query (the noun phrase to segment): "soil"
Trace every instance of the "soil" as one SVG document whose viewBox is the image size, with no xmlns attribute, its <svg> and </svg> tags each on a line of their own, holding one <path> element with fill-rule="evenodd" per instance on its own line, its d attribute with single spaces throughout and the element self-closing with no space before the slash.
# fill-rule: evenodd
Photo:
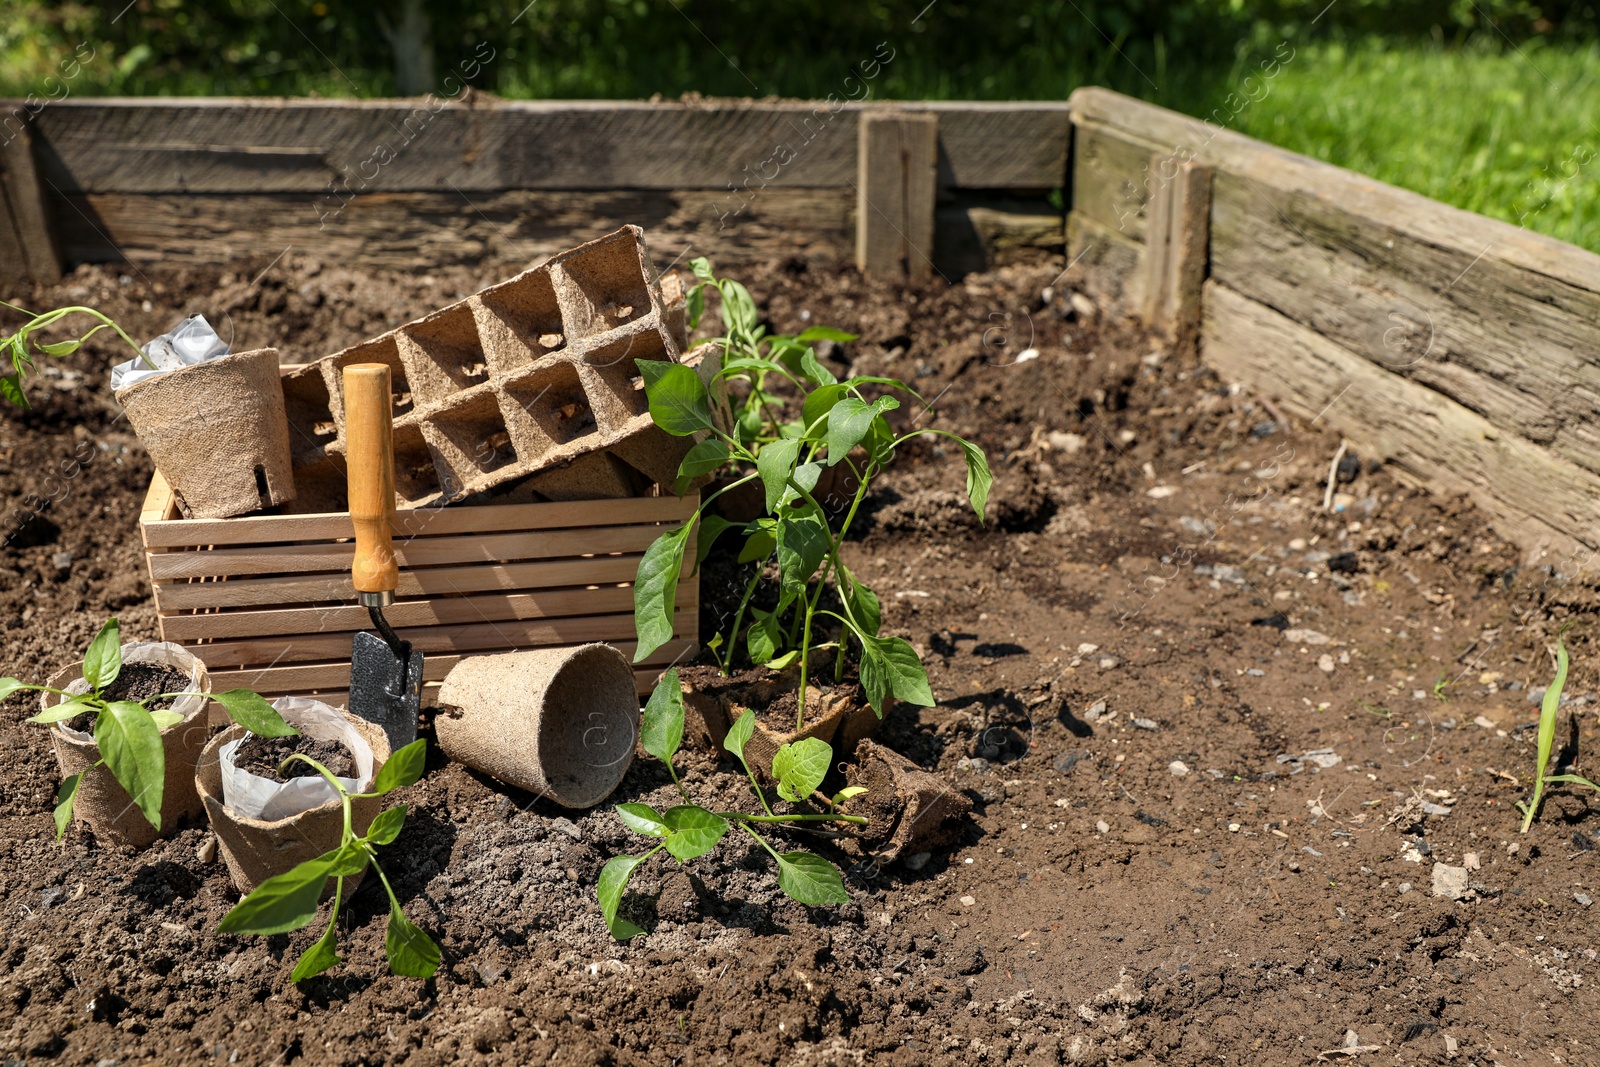
<svg viewBox="0 0 1600 1067">
<path fill-rule="evenodd" d="M 1296 425 L 1187 357 L 1071 304 L 1051 269 L 1027 268 L 910 288 L 783 262 L 742 276 L 780 332 L 822 322 L 862 334 L 831 366 L 910 379 L 938 406 L 894 415 L 977 437 L 997 472 L 986 524 L 965 506 L 960 452 L 924 437 L 906 448 L 859 518 L 845 558 L 882 599 L 885 631 L 907 637 L 925 658 L 938 706 L 895 708 L 878 737 L 972 799 L 975 813 L 960 842 L 911 866 L 847 859 L 827 838 L 775 832 L 774 841 L 844 859 L 850 904 L 810 910 L 782 897 L 765 852 L 734 838 L 684 868 L 660 854 L 636 872 L 622 912 L 650 932 L 623 945 L 608 938 L 594 898 L 595 877 L 608 857 L 645 847 L 608 809 L 567 813 L 434 755 L 426 778 L 397 797 L 412 813 L 382 862 L 409 915 L 442 942 L 445 964 L 429 983 L 386 974 L 382 885 L 368 878 L 341 921 L 339 968 L 297 989 L 286 978 L 319 929 L 244 939 L 215 932 L 235 898 L 199 827 L 134 853 L 74 827 L 58 847 L 49 820 L 58 771 L 24 696 L 0 704 L 8 780 L 0 793 L 0 1057 L 61 1063 L 556 1064 L 1203 1064 L 1588 1062 L 1600 1001 L 1595 913 L 1600 815 L 1584 793 L 1555 789 L 1528 835 L 1516 833 L 1534 754 L 1535 695 L 1553 673 L 1546 647 L 1564 621 L 1575 661 L 1557 760 L 1592 777 L 1595 591 L 1578 560 L 1529 567 L 1469 504 L 1431 496 L 1365 461 L 1345 464 L 1334 511 L 1322 507 L 1339 416 Z M 157 636 L 134 523 L 151 469 L 103 386 L 113 350 L 96 344 L 44 368 L 30 413 L 0 413 L 0 490 L 21 509 L 28 494 L 52 501 L 0 553 L 4 663 L 43 668 L 68 660 L 115 610 L 129 637 Z M 153 336 L 193 310 L 300 358 L 322 355 L 497 280 L 472 271 L 366 275 L 323 267 L 294 253 L 220 271 L 81 267 L 56 289 L 11 295 L 27 306 L 89 302 Z M 754 805 L 743 777 L 711 754 L 685 754 L 678 769 L 703 804 Z M 615 796 L 666 807 L 677 795 L 661 764 L 639 760 Z M 717 603 L 713 560 L 701 600 Z"/>
<path fill-rule="evenodd" d="M 293 764 L 285 774 L 278 770 L 285 760 L 297 753 L 310 757 L 323 765 L 336 777 L 356 778 L 354 758 L 348 747 L 339 741 L 320 740 L 302 735 L 278 738 L 247 737 L 234 752 L 234 763 L 240 769 L 275 782 L 283 783 L 299 777 L 317 776 L 317 772 L 300 762 Z"/>
<path fill-rule="evenodd" d="M 143 701 L 162 694 L 184 692 L 190 688 L 191 680 L 188 674 L 176 668 L 155 664 L 123 663 L 115 680 L 102 690 L 102 697 L 109 702 L 122 700 Z M 85 732 L 90 730 L 97 713 L 87 712 L 64 722 L 69 728 Z M 171 709 L 177 698 L 151 702 L 145 706 L 151 711 Z"/>
</svg>

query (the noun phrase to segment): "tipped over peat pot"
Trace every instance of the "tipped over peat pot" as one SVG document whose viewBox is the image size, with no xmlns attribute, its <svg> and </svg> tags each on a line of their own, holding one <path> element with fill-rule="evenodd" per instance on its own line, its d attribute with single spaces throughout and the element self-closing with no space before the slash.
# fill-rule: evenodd
<svg viewBox="0 0 1600 1067">
<path fill-rule="evenodd" d="M 225 356 L 155 375 L 115 392 L 139 438 L 173 490 L 180 509 L 186 518 L 214 519 L 238 516 L 294 500 L 295 490 L 278 352 L 274 349 L 260 349 Z"/>
<path fill-rule="evenodd" d="M 440 748 L 451 758 L 505 783 L 547 798 L 568 809 L 590 808 L 605 799 L 620 783 L 633 759 L 641 715 L 632 667 L 622 653 L 609 645 L 594 643 L 573 648 L 545 649 L 465 658 L 450 671 L 439 691 L 434 729 Z"/>
<path fill-rule="evenodd" d="M 200 816 L 202 808 L 194 786 L 193 772 L 209 733 L 206 714 L 209 705 L 210 679 L 204 664 L 187 650 L 168 642 L 136 642 L 121 646 L 121 663 L 176 668 L 189 678 L 186 694 L 173 702 L 171 710 L 185 718 L 162 731 L 165 769 L 160 828 L 153 827 L 128 793 L 101 761 L 101 752 L 92 735 L 70 728 L 65 721 L 51 725 L 51 738 L 62 778 L 86 771 L 75 798 L 74 817 L 88 824 L 97 836 L 141 848 L 177 831 L 181 820 Z M 81 663 L 61 668 L 47 681 L 48 686 L 73 695 L 89 691 Z M 48 710 L 66 699 L 57 693 L 41 693 L 41 710 Z"/>
<path fill-rule="evenodd" d="M 343 804 L 318 776 L 330 799 L 285 817 L 261 818 L 243 814 L 231 807 L 225 794 L 223 760 L 231 757 L 236 743 L 251 735 L 243 726 L 235 725 L 215 736 L 205 745 L 191 779 L 217 837 L 220 851 L 237 891 L 248 895 L 263 881 L 338 847 L 343 839 Z M 356 766 L 355 793 L 369 787 L 391 754 L 383 729 L 318 701 L 300 698 L 281 698 L 272 704 L 285 720 L 308 736 L 320 740 L 337 740 L 348 744 Z M 381 808 L 382 798 L 370 797 L 352 800 L 352 831 L 364 835 Z M 359 876 L 346 880 L 348 892 L 359 882 Z M 359 743 L 349 743 L 352 733 Z"/>
</svg>

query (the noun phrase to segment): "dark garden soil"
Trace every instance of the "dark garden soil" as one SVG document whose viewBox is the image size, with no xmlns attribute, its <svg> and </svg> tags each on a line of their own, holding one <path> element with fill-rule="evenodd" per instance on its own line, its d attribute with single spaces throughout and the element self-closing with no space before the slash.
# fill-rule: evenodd
<svg viewBox="0 0 1600 1067">
<path fill-rule="evenodd" d="M 176 668 L 157 664 L 135 663 L 123 663 L 112 683 L 100 692 L 105 701 L 149 701 L 145 706 L 152 711 L 170 709 L 178 698 L 150 701 L 152 697 L 173 693 L 180 693 L 189 689 L 192 683 L 188 674 Z M 88 732 L 97 713 L 87 712 L 66 721 L 65 725 L 73 729 Z"/>
<path fill-rule="evenodd" d="M 307 756 L 321 764 L 336 777 L 352 778 L 356 776 L 354 759 L 349 749 L 341 742 L 315 739 L 305 735 L 278 738 L 247 737 L 234 752 L 234 764 L 240 769 L 275 782 L 286 782 L 296 777 L 318 776 L 318 772 L 305 763 L 297 761 L 280 774 L 279 768 L 291 755 L 300 754 Z"/>
<path fill-rule="evenodd" d="M 792 264 L 744 276 L 779 330 L 821 322 L 861 332 L 851 370 L 904 376 L 938 401 L 936 415 L 911 404 L 896 415 L 977 436 L 997 471 L 987 526 L 965 507 L 960 452 L 925 441 L 905 450 L 858 523 L 846 560 L 881 596 L 886 631 L 911 639 L 927 662 L 938 706 L 894 710 L 879 737 L 975 800 L 973 821 L 956 849 L 888 866 L 846 860 L 850 904 L 812 911 L 781 897 L 767 856 L 735 838 L 685 869 L 660 855 L 637 873 L 623 912 L 650 932 L 624 945 L 608 938 L 593 893 L 604 860 L 640 845 L 608 809 L 567 814 L 440 759 L 403 797 L 412 815 L 383 862 L 410 915 L 441 940 L 445 963 L 428 983 L 386 974 L 382 886 L 368 878 L 350 906 L 338 969 L 297 989 L 287 975 L 316 930 L 265 938 L 218 935 L 215 924 L 237 898 L 199 826 L 137 854 L 73 828 L 58 846 L 50 830 L 57 768 L 25 695 L 0 704 L 0 908 L 0 1058 L 64 1063 L 918 1064 L 1199 1063 L 1595 1063 L 1599 812 L 1586 796 L 1557 790 L 1529 835 L 1516 832 L 1533 758 L 1535 696 L 1553 670 L 1544 646 L 1568 617 L 1575 665 L 1558 744 L 1590 775 L 1596 678 L 1592 587 L 1566 578 L 1580 562 L 1527 567 L 1465 502 L 1434 498 L 1361 461 L 1345 464 L 1332 512 L 1321 506 L 1337 438 L 1324 424 L 1288 426 L 1269 404 L 1071 302 L 1043 268 L 907 289 Z M 35 382 L 33 412 L 0 414 L 0 492 L 17 509 L 29 495 L 54 500 L 0 555 L 5 672 L 40 678 L 81 649 L 111 611 L 130 638 L 156 637 L 135 522 L 150 467 L 104 387 L 113 349 L 97 341 Z M 25 305 L 98 304 L 144 336 L 204 310 L 244 348 L 272 342 L 297 359 L 322 355 L 497 280 L 469 270 L 361 276 L 290 256 L 220 271 L 81 268 L 54 291 L 17 294 Z M 748 784 L 726 763 L 704 755 L 680 761 L 691 792 L 710 806 L 748 802 Z M 665 769 L 637 762 L 615 798 L 673 803 Z"/>
</svg>

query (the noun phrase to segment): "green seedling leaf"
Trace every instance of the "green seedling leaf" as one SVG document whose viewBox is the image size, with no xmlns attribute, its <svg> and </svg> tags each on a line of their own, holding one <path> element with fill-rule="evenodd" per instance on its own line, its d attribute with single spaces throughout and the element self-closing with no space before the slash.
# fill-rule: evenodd
<svg viewBox="0 0 1600 1067">
<path fill-rule="evenodd" d="M 670 764 L 681 743 L 684 729 L 684 703 L 682 689 L 677 669 L 671 667 L 657 682 L 643 712 L 640 735 L 640 742 L 645 751 L 663 762 Z"/>
<path fill-rule="evenodd" d="M 807 328 L 793 339 L 803 343 L 825 340 L 837 343 L 846 343 L 859 339 L 857 335 L 824 325 L 816 325 Z"/>
<path fill-rule="evenodd" d="M 781 745 L 774 756 L 772 768 L 773 775 L 777 780 L 777 791 L 780 797 L 789 802 L 797 802 L 808 796 L 818 788 L 827 774 L 832 756 L 831 745 L 817 738 L 809 737 Z"/>
<path fill-rule="evenodd" d="M 731 332 L 753 333 L 756 329 L 759 317 L 754 300 L 745 286 L 738 282 L 730 279 L 724 279 L 718 284 L 722 294 L 722 316 L 726 327 Z"/>
<path fill-rule="evenodd" d="M 757 457 L 757 469 L 764 487 L 767 512 L 774 512 L 788 491 L 787 483 L 796 463 L 801 445 L 800 440 L 788 439 L 771 443 L 762 448 Z"/>
<path fill-rule="evenodd" d="M 21 375 L 18 373 L 4 376 L 0 376 L 0 395 L 18 407 L 26 409 L 31 407 L 20 385 Z"/>
<path fill-rule="evenodd" d="M 1543 780 L 1548 783 L 1571 784 L 1577 785 L 1600 791 L 1600 786 L 1590 780 L 1579 775 L 1570 774 L 1550 776 Z"/>
<path fill-rule="evenodd" d="M 799 361 L 799 371 L 803 376 L 819 385 L 826 386 L 836 384 L 837 379 L 826 367 L 821 364 L 813 349 L 808 346 L 804 349 Z"/>
<path fill-rule="evenodd" d="M 868 793 L 868 788 L 860 786 L 847 786 L 832 797 L 831 804 L 836 807 L 856 797 Z"/>
<path fill-rule="evenodd" d="M 50 724 L 71 719 L 89 709 L 88 701 L 92 698 L 85 694 L 66 700 L 27 719 L 28 722 Z"/>
<path fill-rule="evenodd" d="M 616 810 L 620 819 L 629 830 L 647 836 L 659 838 L 666 838 L 672 831 L 661 815 L 652 806 L 641 803 L 622 803 L 617 805 Z"/>
<path fill-rule="evenodd" d="M 925 672 L 915 651 L 903 638 L 881 638 L 868 636 L 857 630 L 857 636 L 863 646 L 860 673 L 862 683 L 874 712 L 882 717 L 885 699 L 889 694 L 914 705 L 933 706 L 934 701 Z"/>
<path fill-rule="evenodd" d="M 161 810 L 165 781 L 165 754 L 158 727 L 142 704 L 128 701 L 115 701 L 106 705 L 96 719 L 94 727 L 95 741 L 108 768 L 134 801 L 151 825 L 159 830 L 161 826 Z"/>
<path fill-rule="evenodd" d="M 699 533 L 697 538 L 696 565 L 697 570 L 707 557 L 716 541 L 726 530 L 744 525 L 724 518 L 718 514 L 701 515 Z"/>
<path fill-rule="evenodd" d="M 300 732 L 285 721 L 279 713 L 260 695 L 248 689 L 236 688 L 225 692 L 211 694 L 211 698 L 223 706 L 233 721 L 258 737 L 268 738 L 294 736 Z"/>
<path fill-rule="evenodd" d="M 628 881 L 634 871 L 649 855 L 642 856 L 622 855 L 614 857 L 606 863 L 600 875 L 597 892 L 603 916 L 610 932 L 615 939 L 622 941 L 643 933 L 643 929 L 617 915 L 621 900 Z"/>
<path fill-rule="evenodd" d="M 849 899 L 838 871 L 822 857 L 806 851 L 795 851 L 778 855 L 779 870 L 778 879 L 780 888 L 795 901 L 811 906 L 821 906 L 847 903 Z"/>
<path fill-rule="evenodd" d="M 755 722 L 755 716 L 752 710 L 746 709 L 731 727 L 724 741 L 724 748 L 735 755 L 744 763 L 743 748 L 753 733 Z"/>
<path fill-rule="evenodd" d="M 644 381 L 652 419 L 661 429 L 675 436 L 688 436 L 703 430 L 714 429 L 707 390 L 695 370 L 685 365 L 669 362 L 637 360 Z"/>
<path fill-rule="evenodd" d="M 884 396 L 869 404 L 847 395 L 832 408 L 829 418 L 827 438 L 828 464 L 834 465 L 842 461 L 872 430 L 874 420 L 883 414 L 900 406 L 899 400 L 891 396 Z"/>
<path fill-rule="evenodd" d="M 324 972 L 342 962 L 336 951 L 337 915 L 323 935 L 301 955 L 290 977 L 292 982 L 298 983 L 307 980 Z"/>
<path fill-rule="evenodd" d="M 1556 675 L 1543 696 L 1537 734 L 1536 759 L 1533 795 L 1523 809 L 1524 817 L 1520 832 L 1528 832 L 1542 802 L 1546 773 L 1554 740 L 1562 695 L 1568 671 L 1569 658 L 1563 641 L 1558 638 Z"/>
<path fill-rule="evenodd" d="M 710 852 L 726 833 L 729 827 L 727 820 L 698 806 L 690 805 L 677 805 L 663 814 L 662 819 L 671 831 L 664 841 L 667 851 L 682 863 Z"/>
<path fill-rule="evenodd" d="M 715 280 L 709 260 L 705 257 L 696 257 L 690 261 L 690 268 L 696 278 L 701 282 L 714 284 Z"/>
<path fill-rule="evenodd" d="M 384 846 L 391 844 L 400 834 L 408 814 L 408 805 L 401 804 L 387 809 L 374 818 L 365 836 L 366 840 L 373 845 Z"/>
<path fill-rule="evenodd" d="M 304 862 L 286 872 L 267 879 L 229 912 L 218 925 L 219 932 L 238 934 L 279 934 L 302 928 L 315 918 L 321 893 L 334 866 L 339 850 Z"/>
<path fill-rule="evenodd" d="M 721 468 L 731 460 L 730 448 L 722 438 L 711 437 L 693 446 L 680 462 L 675 489 L 676 495 L 683 496 L 692 480 Z"/>
<path fill-rule="evenodd" d="M 803 594 L 805 586 L 827 555 L 828 545 L 828 531 L 823 521 L 815 515 L 804 515 L 791 518 L 779 526 L 777 552 L 783 597 L 797 597 Z"/>
<path fill-rule="evenodd" d="M 633 662 L 641 662 L 673 638 L 674 629 L 672 618 L 687 539 L 695 526 L 693 518 L 678 529 L 663 534 L 653 542 L 641 560 L 635 582 L 635 621 L 638 643 Z"/>
<path fill-rule="evenodd" d="M 382 795 L 414 784 L 424 773 L 426 758 L 426 740 L 420 738 L 392 754 L 379 772 L 373 786 L 373 792 Z"/>
<path fill-rule="evenodd" d="M 969 500 L 981 523 L 984 519 L 987 500 L 993 479 L 985 454 L 979 446 L 963 439 L 957 438 L 964 452 L 967 468 L 967 476 L 966 489 Z"/>
<path fill-rule="evenodd" d="M 26 689 L 30 691 L 39 687 L 24 684 L 16 678 L 6 677 L 0 679 L 0 700 L 4 700 L 17 691 Z"/>
<path fill-rule="evenodd" d="M 866 586 L 854 581 L 852 576 L 848 597 L 851 613 L 856 623 L 869 635 L 876 637 L 881 626 L 881 605 L 876 595 Z"/>
<path fill-rule="evenodd" d="M 685 295 L 688 330 L 692 331 L 697 328 L 703 316 L 705 308 L 705 299 L 703 285 L 696 285 L 689 288 Z"/>
<path fill-rule="evenodd" d="M 180 713 L 170 710 L 154 710 L 149 713 L 158 730 L 163 731 L 184 721 L 185 716 Z"/>
<path fill-rule="evenodd" d="M 771 556 L 777 546 L 777 537 L 774 524 L 759 527 L 748 537 L 738 557 L 738 562 L 742 564 L 766 559 Z M 771 524 L 771 519 L 765 521 Z"/>
<path fill-rule="evenodd" d="M 58 840 L 62 837 L 73 816 L 76 795 L 83 777 L 83 772 L 69 776 L 63 780 L 58 790 L 57 801 L 54 811 L 54 821 Z"/>
<path fill-rule="evenodd" d="M 119 674 L 121 665 L 119 624 L 115 617 L 105 623 L 86 651 L 83 666 L 84 677 L 92 690 L 97 691 L 111 684 Z"/>
<path fill-rule="evenodd" d="M 438 945 L 424 932 L 406 918 L 397 902 L 391 901 L 391 910 L 385 938 L 385 948 L 391 971 L 398 975 L 424 979 L 431 978 L 439 966 L 441 955 Z"/>
<path fill-rule="evenodd" d="M 793 665 L 800 658 L 800 650 L 794 649 L 765 662 L 763 666 L 776 671 L 782 671 Z"/>
<path fill-rule="evenodd" d="M 843 384 L 833 384 L 820 387 L 809 393 L 802 405 L 802 420 L 810 430 L 806 439 L 814 441 L 821 440 L 827 432 L 832 410 L 843 399 L 849 395 L 847 386 Z"/>
<path fill-rule="evenodd" d="M 328 878 L 351 877 L 363 871 L 371 858 L 371 853 L 361 838 L 355 838 L 319 858 L 329 861 Z"/>
<path fill-rule="evenodd" d="M 774 658 L 782 638 L 781 627 L 776 612 L 768 612 L 761 609 L 751 609 L 754 619 L 747 633 L 747 651 L 752 663 L 765 663 Z"/>
</svg>

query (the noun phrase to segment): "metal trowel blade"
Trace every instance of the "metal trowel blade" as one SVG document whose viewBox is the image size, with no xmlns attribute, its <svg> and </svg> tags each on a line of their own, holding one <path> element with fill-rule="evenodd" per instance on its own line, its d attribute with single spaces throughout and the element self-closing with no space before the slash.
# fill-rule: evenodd
<svg viewBox="0 0 1600 1067">
<path fill-rule="evenodd" d="M 407 643 L 403 659 L 384 639 L 369 632 L 357 631 L 353 638 L 350 695 L 350 712 L 377 725 L 385 731 L 393 752 L 416 740 L 423 674 L 423 654 Z"/>
</svg>

